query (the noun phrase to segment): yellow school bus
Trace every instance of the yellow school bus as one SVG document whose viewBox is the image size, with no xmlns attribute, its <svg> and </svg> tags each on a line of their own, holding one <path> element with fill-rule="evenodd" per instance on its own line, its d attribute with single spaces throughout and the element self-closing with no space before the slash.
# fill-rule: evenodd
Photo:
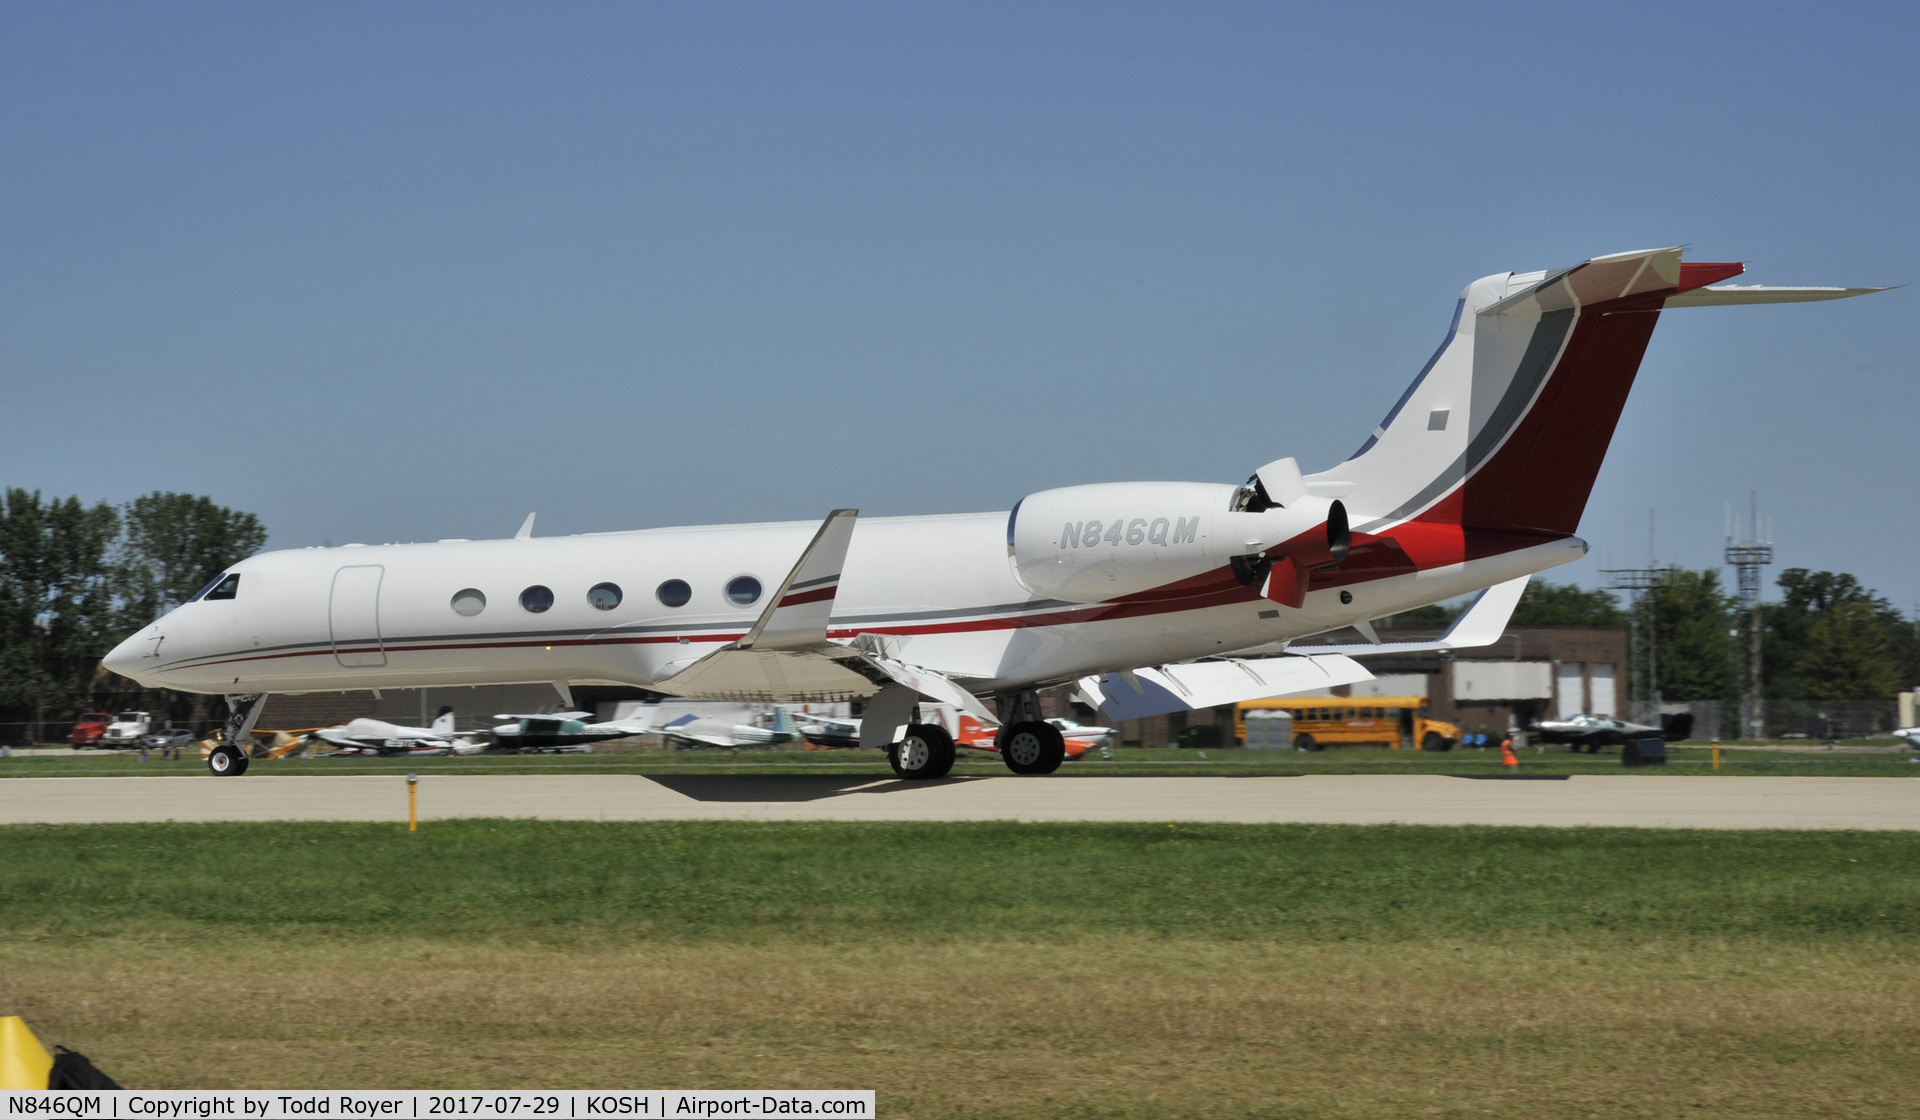
<svg viewBox="0 0 1920 1120">
<path fill-rule="evenodd" d="M 1292 743 L 1297 750 L 1317 751 L 1329 744 L 1379 743 L 1394 748 L 1449 751 L 1460 741 L 1460 729 L 1454 724 L 1430 718 L 1425 697 L 1348 697 L 1284 697 L 1249 701 L 1236 705 L 1235 730 L 1237 743 L 1247 742 L 1246 712 L 1255 709 L 1281 709 L 1292 715 Z"/>
</svg>

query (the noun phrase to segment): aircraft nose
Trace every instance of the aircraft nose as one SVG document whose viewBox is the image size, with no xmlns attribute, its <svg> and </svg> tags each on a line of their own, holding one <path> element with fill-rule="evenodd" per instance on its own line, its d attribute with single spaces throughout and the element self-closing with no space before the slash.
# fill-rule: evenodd
<svg viewBox="0 0 1920 1120">
<path fill-rule="evenodd" d="M 108 653 L 102 660 L 104 667 L 118 674 L 144 684 L 138 671 L 146 648 L 152 645 L 156 634 L 148 633 L 155 627 L 149 627 L 130 636 Z"/>
</svg>

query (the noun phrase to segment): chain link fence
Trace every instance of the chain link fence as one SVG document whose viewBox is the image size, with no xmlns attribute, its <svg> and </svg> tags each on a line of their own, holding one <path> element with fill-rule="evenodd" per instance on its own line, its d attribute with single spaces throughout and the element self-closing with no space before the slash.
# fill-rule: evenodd
<svg viewBox="0 0 1920 1120">
<path fill-rule="evenodd" d="M 1832 741 L 1887 735 L 1898 726 L 1898 701 L 1890 700 L 1839 700 L 1833 701 L 1765 700 L 1764 739 L 1809 739 L 1815 741 Z M 1739 703 L 1717 700 L 1671 701 L 1661 704 L 1661 714 L 1688 712 L 1694 716 L 1693 740 L 1736 740 L 1742 738 Z M 1656 722 L 1643 716 L 1641 722 Z"/>
</svg>

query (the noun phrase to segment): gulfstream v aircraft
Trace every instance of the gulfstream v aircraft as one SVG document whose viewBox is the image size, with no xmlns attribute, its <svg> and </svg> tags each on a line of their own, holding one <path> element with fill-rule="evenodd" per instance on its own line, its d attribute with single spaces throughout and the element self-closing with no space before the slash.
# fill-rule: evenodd
<svg viewBox="0 0 1920 1120">
<path fill-rule="evenodd" d="M 821 521 L 668 528 L 536 540 L 526 526 L 516 539 L 273 551 L 249 558 L 110 653 L 106 666 L 145 685 L 228 696 L 228 743 L 243 742 L 268 693 L 550 682 L 566 702 L 571 684 L 617 682 L 690 698 L 786 702 L 864 701 L 861 744 L 885 747 L 902 777 L 940 778 L 953 763 L 951 736 L 912 717 L 921 699 L 951 703 L 1000 728 L 1001 755 L 1015 773 L 1049 773 L 1062 762 L 1062 734 L 1042 719 L 1036 689 L 1073 682 L 1112 720 L 1297 692 L 1369 678 L 1349 654 L 1404 648 L 1376 645 L 1288 656 L 1282 643 L 1399 612 L 1486 589 L 1439 647 L 1482 644 L 1499 635 L 1529 575 L 1585 555 L 1575 530 L 1651 334 L 1664 308 L 1835 299 L 1880 289 L 1711 287 L 1744 271 L 1739 264 L 1683 263 L 1678 247 L 1605 256 L 1561 271 L 1490 275 L 1467 286 L 1443 344 L 1380 424 L 1345 463 L 1307 475 L 1288 457 L 1265 463 L 1243 483 L 1137 482 L 1077 486 L 1029 494 L 1008 512 L 861 520 L 839 509 Z M 209 759 L 216 775 L 244 772 L 245 754 L 223 745 Z M 1261 646 L 1279 656 L 1232 658 Z"/>
</svg>

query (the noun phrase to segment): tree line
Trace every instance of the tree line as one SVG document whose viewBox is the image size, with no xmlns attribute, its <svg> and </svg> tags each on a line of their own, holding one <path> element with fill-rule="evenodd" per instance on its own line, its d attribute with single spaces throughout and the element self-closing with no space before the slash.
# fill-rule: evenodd
<svg viewBox="0 0 1920 1120">
<path fill-rule="evenodd" d="M 76 497 L 45 499 L 39 492 L 10 487 L 0 501 L 0 722 L 62 721 L 92 708 L 142 702 L 168 709 L 166 698 L 142 696 L 134 683 L 102 669 L 101 658 L 126 637 L 190 597 L 223 569 L 264 547 L 267 531 L 254 514 L 226 508 L 203 496 L 157 491 L 121 505 L 86 504 Z"/>
<path fill-rule="evenodd" d="M 1761 605 L 1763 688 L 1767 699 L 1818 701 L 1886 700 L 1920 682 L 1920 624 L 1850 574 L 1787 567 L 1776 576 L 1776 599 Z M 1661 571 L 1658 589 L 1625 607 L 1613 592 L 1534 579 L 1525 591 L 1510 624 L 1516 627 L 1635 627 L 1644 636 L 1651 625 L 1658 649 L 1656 676 L 1660 694 L 1668 700 L 1739 700 L 1747 671 L 1745 635 L 1748 621 L 1735 595 L 1723 588 L 1720 570 L 1670 567 Z M 1444 627 L 1459 609 L 1433 605 L 1397 615 L 1383 624 L 1397 627 Z"/>
</svg>

